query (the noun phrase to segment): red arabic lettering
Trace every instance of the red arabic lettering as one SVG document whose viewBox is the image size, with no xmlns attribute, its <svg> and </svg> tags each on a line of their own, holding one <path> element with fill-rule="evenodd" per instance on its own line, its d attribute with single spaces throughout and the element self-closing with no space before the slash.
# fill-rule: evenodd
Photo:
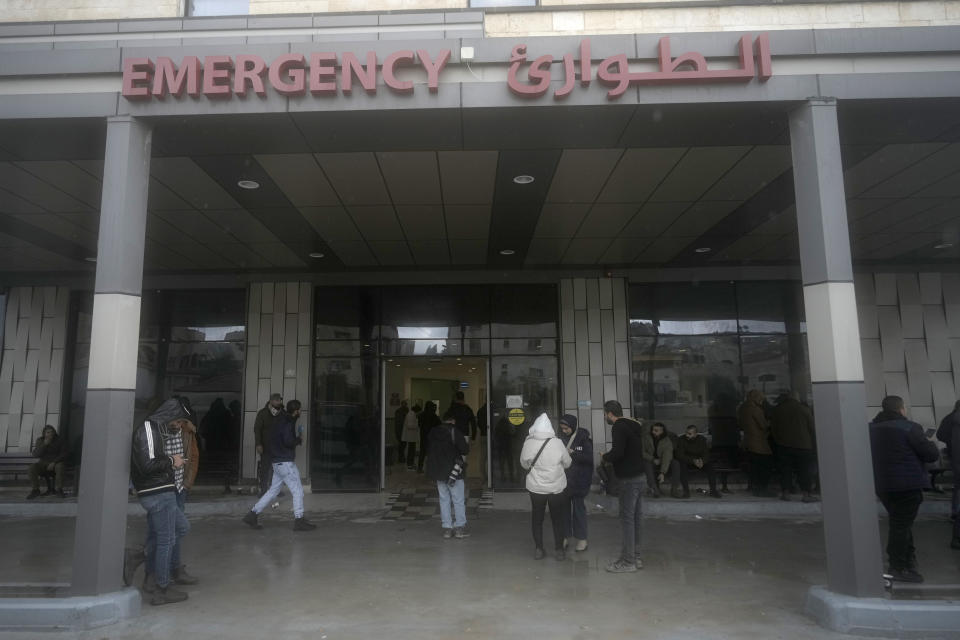
<svg viewBox="0 0 960 640">
<path fill-rule="evenodd" d="M 553 57 L 549 55 L 540 56 L 532 62 L 527 76 L 533 83 L 524 83 L 518 80 L 517 75 L 521 66 L 526 62 L 526 45 L 517 45 L 512 50 L 508 75 L 508 87 L 516 95 L 526 98 L 535 98 L 545 95 L 549 88 L 551 79 L 550 66 L 553 61 Z"/>
</svg>

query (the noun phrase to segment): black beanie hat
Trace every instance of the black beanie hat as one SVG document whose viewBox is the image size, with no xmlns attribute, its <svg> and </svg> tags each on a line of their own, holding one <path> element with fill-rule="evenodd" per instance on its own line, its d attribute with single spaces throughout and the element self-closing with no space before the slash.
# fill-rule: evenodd
<svg viewBox="0 0 960 640">
<path fill-rule="evenodd" d="M 560 424 L 564 424 L 568 425 L 574 432 L 577 428 L 577 419 L 574 415 L 570 414 L 565 414 L 559 419 Z"/>
</svg>

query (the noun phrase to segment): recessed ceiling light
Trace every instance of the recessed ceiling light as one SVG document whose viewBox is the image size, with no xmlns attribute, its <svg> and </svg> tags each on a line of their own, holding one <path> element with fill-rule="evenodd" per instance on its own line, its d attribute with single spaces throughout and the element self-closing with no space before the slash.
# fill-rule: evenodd
<svg viewBox="0 0 960 640">
<path fill-rule="evenodd" d="M 251 190 L 260 188 L 260 183 L 252 180 L 239 180 L 236 184 L 241 188 Z"/>
<path fill-rule="evenodd" d="M 945 249 L 953 247 L 953 243 L 949 242 L 944 242 L 936 245 L 935 244 L 933 248 L 938 250 L 943 249 Z"/>
<path fill-rule="evenodd" d="M 700 247 L 695 249 L 695 253 L 707 253 L 713 250 L 709 247 Z"/>
<path fill-rule="evenodd" d="M 97 258 L 95 257 L 87 257 L 84 259 L 86 262 L 95 263 L 97 262 Z"/>
<path fill-rule="evenodd" d="M 310 258 L 320 259 L 325 257 L 325 254 L 321 252 L 312 252 L 308 254 Z"/>
<path fill-rule="evenodd" d="M 522 174 L 514 177 L 513 180 L 516 184 L 525 185 L 534 182 L 534 177 L 526 174 Z"/>
<path fill-rule="evenodd" d="M 510 256 L 515 254 L 515 250 L 511 249 L 503 249 L 499 251 L 500 255 L 506 256 Z"/>
</svg>

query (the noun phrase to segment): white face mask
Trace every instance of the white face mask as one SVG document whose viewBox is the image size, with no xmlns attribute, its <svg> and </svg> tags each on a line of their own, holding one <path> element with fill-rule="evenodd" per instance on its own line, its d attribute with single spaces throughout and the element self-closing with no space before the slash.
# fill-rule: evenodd
<svg viewBox="0 0 960 640">
<path fill-rule="evenodd" d="M 270 406 L 269 409 L 272 415 L 274 416 L 278 415 L 278 414 L 280 410 L 279 409 L 272 406 Z"/>
</svg>

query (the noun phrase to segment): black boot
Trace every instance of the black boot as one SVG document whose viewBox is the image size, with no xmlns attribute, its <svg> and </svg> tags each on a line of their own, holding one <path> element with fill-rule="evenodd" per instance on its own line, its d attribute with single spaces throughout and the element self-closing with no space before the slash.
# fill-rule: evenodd
<svg viewBox="0 0 960 640">
<path fill-rule="evenodd" d="M 158 587 L 153 593 L 150 600 L 151 605 L 161 605 L 185 601 L 188 597 L 187 593 L 179 591 L 168 585 L 167 587 L 161 588 Z"/>
<path fill-rule="evenodd" d="M 246 524 L 255 529 L 262 529 L 263 527 L 258 520 L 258 514 L 251 510 L 243 517 L 242 521 Z"/>
<path fill-rule="evenodd" d="M 174 582 L 179 585 L 194 585 L 198 583 L 198 578 L 188 573 L 185 568 L 185 564 L 176 568 L 171 572 L 171 576 Z"/>
<path fill-rule="evenodd" d="M 295 531 L 310 531 L 316 529 L 316 525 L 312 524 L 304 517 L 295 518 L 293 529 Z"/>
</svg>

